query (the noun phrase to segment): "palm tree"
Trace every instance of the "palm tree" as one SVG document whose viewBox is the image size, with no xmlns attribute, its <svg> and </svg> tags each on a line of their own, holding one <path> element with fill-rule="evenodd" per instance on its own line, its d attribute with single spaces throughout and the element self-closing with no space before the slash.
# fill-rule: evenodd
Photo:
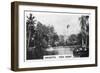
<svg viewBox="0 0 100 73">
<path fill-rule="evenodd" d="M 27 38 L 27 48 L 31 47 L 29 46 L 30 44 L 31 38 L 33 35 L 35 31 L 35 26 L 33 26 L 37 23 L 35 23 L 36 21 L 34 15 L 33 17 L 31 13 L 28 18 L 28 16 L 27 15 L 26 28 L 27 36 L 26 34 Z"/>
</svg>

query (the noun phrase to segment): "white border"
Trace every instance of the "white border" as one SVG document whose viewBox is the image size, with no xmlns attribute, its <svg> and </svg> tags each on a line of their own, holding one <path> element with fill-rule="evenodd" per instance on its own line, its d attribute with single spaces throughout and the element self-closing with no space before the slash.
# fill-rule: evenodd
<svg viewBox="0 0 100 73">
<path fill-rule="evenodd" d="M 28 68 L 33 67 L 31 68 L 37 67 L 41 67 L 56 66 L 71 65 L 76 65 L 91 64 L 95 64 L 95 10 L 91 9 L 86 9 L 70 8 L 62 8 L 58 7 L 60 8 L 54 7 L 45 7 L 41 6 L 43 7 L 39 6 L 28 6 L 20 5 L 19 8 L 19 56 L 18 54 L 19 60 L 19 68 L 26 68 L 30 67 Z M 89 58 L 77 58 L 71 59 L 73 58 L 69 58 L 66 60 L 48 60 L 50 61 L 42 60 L 38 60 L 24 61 L 24 48 L 25 50 L 24 41 L 24 37 L 23 39 L 24 35 L 24 10 L 29 10 L 44 11 L 48 11 L 63 12 L 71 12 L 75 13 L 73 12 L 78 13 L 90 13 L 90 17 L 91 19 L 89 21 L 89 51 L 90 49 L 89 54 Z"/>
</svg>

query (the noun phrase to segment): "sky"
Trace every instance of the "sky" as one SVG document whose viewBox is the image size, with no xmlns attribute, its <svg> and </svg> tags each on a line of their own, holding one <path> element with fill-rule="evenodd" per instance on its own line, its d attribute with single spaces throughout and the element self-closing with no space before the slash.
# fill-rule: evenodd
<svg viewBox="0 0 100 73">
<path fill-rule="evenodd" d="M 69 36 L 72 34 L 78 34 L 81 30 L 80 25 L 79 18 L 81 15 L 80 14 L 76 14 L 62 13 L 54 13 L 42 12 L 26 12 L 25 15 L 28 16 L 29 16 L 30 13 L 32 13 L 36 18 L 35 17 L 36 20 L 41 22 L 43 24 L 48 26 L 49 25 L 53 26 L 51 25 L 53 25 L 55 30 L 56 31 L 58 35 L 62 35 Z"/>
</svg>

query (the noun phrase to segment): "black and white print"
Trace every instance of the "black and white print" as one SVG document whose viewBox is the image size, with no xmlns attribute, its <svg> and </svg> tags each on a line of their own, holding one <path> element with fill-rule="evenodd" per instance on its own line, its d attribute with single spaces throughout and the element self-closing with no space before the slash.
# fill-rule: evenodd
<svg viewBox="0 0 100 73">
<path fill-rule="evenodd" d="M 25 17 L 24 15 L 25 20 L 25 24 L 26 30 L 25 28 L 26 34 L 25 32 L 26 40 L 25 38 L 26 46 L 25 44 L 26 50 L 26 59 L 29 60 L 42 59 L 45 57 L 43 56 L 58 55 L 65 55 L 71 57 L 76 58 L 74 57 L 80 58 L 85 57 L 89 57 L 89 14 L 73 13 L 67 12 L 63 13 L 57 12 L 49 12 L 43 11 L 45 12 L 33 11 L 25 11 Z"/>
</svg>

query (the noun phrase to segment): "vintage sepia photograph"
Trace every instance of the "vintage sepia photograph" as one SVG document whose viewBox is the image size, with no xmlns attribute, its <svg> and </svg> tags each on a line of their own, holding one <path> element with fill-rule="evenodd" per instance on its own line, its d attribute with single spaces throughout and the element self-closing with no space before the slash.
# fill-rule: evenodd
<svg viewBox="0 0 100 73">
<path fill-rule="evenodd" d="M 63 12 L 64 13 L 58 12 L 52 12 L 40 11 L 42 12 L 36 11 L 30 11 L 26 10 L 25 13 L 25 20 L 26 34 L 25 32 L 26 38 L 26 58 L 27 60 L 42 59 L 47 58 L 51 59 L 59 55 L 63 56 L 62 55 L 67 58 L 76 58 L 74 57 L 80 58 L 85 57 L 89 57 L 89 15 L 90 15 L 89 13 L 83 14 L 84 13 L 79 13 Z"/>
</svg>

